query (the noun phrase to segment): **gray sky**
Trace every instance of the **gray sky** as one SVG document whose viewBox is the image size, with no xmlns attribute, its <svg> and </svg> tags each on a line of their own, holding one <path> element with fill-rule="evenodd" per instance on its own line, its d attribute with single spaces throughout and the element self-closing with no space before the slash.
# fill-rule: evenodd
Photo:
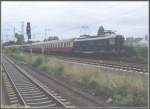
<svg viewBox="0 0 150 109">
<path fill-rule="evenodd" d="M 74 1 L 66 2 L 62 2 L 56 1 L 58 2 L 2 2 L 2 39 L 5 40 L 10 39 L 14 39 L 13 36 L 14 26 L 16 32 L 20 32 L 21 30 L 21 22 L 24 21 L 24 30 L 26 27 L 26 22 L 29 21 L 31 22 L 32 34 L 32 39 L 35 40 L 41 40 L 45 38 L 45 29 L 49 29 L 46 34 L 59 36 L 60 39 L 64 39 L 68 38 L 77 37 L 85 31 L 90 34 L 93 35 L 97 34 L 97 31 L 100 25 L 103 25 L 105 29 L 114 30 L 118 31 L 117 32 L 117 33 L 122 34 L 126 37 L 132 36 L 137 37 L 144 37 L 145 34 L 148 34 L 148 2 L 136 2 L 138 1 L 130 2 L 114 2 L 116 1 L 108 2 L 103 2 L 99 1 L 91 2 L 88 1 L 84 2 L 72 2 Z M 85 30 L 80 27 L 84 25 L 88 25 L 89 29 Z M 25 35 L 26 39 L 28 38 Z M 8 38 L 5 37 L 8 36 Z"/>
</svg>

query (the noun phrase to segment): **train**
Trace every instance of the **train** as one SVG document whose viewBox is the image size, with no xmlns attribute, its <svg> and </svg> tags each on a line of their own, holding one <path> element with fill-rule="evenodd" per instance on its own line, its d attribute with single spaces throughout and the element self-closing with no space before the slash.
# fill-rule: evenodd
<svg viewBox="0 0 150 109">
<path fill-rule="evenodd" d="M 22 45 L 8 46 L 6 48 L 14 47 L 18 47 L 20 49 L 25 52 L 30 52 L 31 49 L 33 51 L 31 52 L 40 53 L 60 55 L 67 55 L 86 56 L 102 57 L 115 56 L 120 56 L 124 54 L 125 53 L 124 46 L 124 36 L 111 31 L 105 31 L 100 27 L 99 31 L 98 29 L 98 34 L 94 36 L 88 35 L 81 35 L 80 37 L 76 38 L 60 40 L 55 40 L 31 43 L 26 44 Z M 102 32 L 99 32 L 100 31 Z"/>
</svg>

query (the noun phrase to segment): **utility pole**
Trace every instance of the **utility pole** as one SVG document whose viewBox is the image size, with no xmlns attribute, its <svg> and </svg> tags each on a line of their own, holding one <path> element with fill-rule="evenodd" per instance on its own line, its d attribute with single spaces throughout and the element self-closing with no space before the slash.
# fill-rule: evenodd
<svg viewBox="0 0 150 109">
<path fill-rule="evenodd" d="M 22 21 L 21 24 L 21 33 L 24 38 L 24 21 Z M 23 56 L 23 48 L 21 46 L 21 56 Z M 23 44 L 23 43 L 22 42 L 22 44 Z"/>
<path fill-rule="evenodd" d="M 45 40 L 47 37 L 47 31 L 51 31 L 51 29 L 47 29 L 49 28 L 45 29 Z"/>
<path fill-rule="evenodd" d="M 45 36 L 44 40 L 46 41 L 47 31 L 45 28 Z"/>
<path fill-rule="evenodd" d="M 14 27 L 14 42 L 15 40 L 15 32 L 16 30 L 14 25 Z"/>
<path fill-rule="evenodd" d="M 6 43 L 8 40 L 8 35 L 6 33 L 6 40 L 5 38 L 6 42 L 5 40 Z"/>
<path fill-rule="evenodd" d="M 24 21 L 22 21 L 21 24 L 21 33 L 24 37 Z"/>
</svg>

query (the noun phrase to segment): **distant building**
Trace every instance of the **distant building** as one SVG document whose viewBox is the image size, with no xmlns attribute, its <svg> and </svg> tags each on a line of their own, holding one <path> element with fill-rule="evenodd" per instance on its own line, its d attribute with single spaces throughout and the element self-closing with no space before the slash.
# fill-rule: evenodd
<svg viewBox="0 0 150 109">
<path fill-rule="evenodd" d="M 138 38 L 131 37 L 129 37 L 125 39 L 125 45 L 130 46 L 139 46 L 143 47 L 141 46 L 145 47 L 143 46 L 148 46 L 148 41 L 144 39 L 146 38 L 136 37 Z"/>
<path fill-rule="evenodd" d="M 144 38 L 139 37 L 134 39 L 134 43 L 137 43 L 144 39 Z"/>
<path fill-rule="evenodd" d="M 127 37 L 125 40 L 125 45 L 129 45 L 129 46 L 133 44 L 134 40 L 134 38 L 132 37 Z"/>
<path fill-rule="evenodd" d="M 149 38 L 146 33 L 145 38 L 146 39 L 144 40 L 149 41 Z"/>
</svg>

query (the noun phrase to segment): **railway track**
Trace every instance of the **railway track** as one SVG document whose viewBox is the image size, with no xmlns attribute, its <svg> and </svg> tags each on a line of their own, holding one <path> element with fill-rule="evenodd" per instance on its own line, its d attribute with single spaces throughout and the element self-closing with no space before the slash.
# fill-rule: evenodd
<svg viewBox="0 0 150 109">
<path fill-rule="evenodd" d="M 55 56 L 65 61 L 68 61 L 81 63 L 94 65 L 99 66 L 108 67 L 110 68 L 117 69 L 129 72 L 135 72 L 143 74 L 147 74 L 148 72 L 148 68 L 147 68 L 142 65 L 137 65 L 126 63 L 113 62 L 109 61 L 95 60 L 90 59 L 78 58 L 69 57 Z M 128 64 L 130 65 L 127 65 Z"/>
<path fill-rule="evenodd" d="M 36 108 L 40 108 L 57 107 L 74 107 L 71 103 L 65 100 L 58 94 L 51 89 L 50 89 L 46 86 L 36 79 L 34 78 L 25 71 L 22 69 L 11 60 L 9 58 L 5 58 L 3 61 L 2 65 L 3 67 L 3 74 L 2 74 L 4 82 L 4 87 L 5 85 L 8 94 L 9 100 L 9 104 L 17 104 L 27 106 L 25 105 L 30 106 Z"/>
<path fill-rule="evenodd" d="M 148 74 L 148 64 L 147 66 L 143 64 L 128 63 L 126 62 L 113 61 L 99 60 L 91 59 L 83 58 L 75 57 L 65 56 L 51 55 L 47 55 L 50 56 L 55 57 L 61 59 L 65 61 L 68 61 L 80 63 L 93 65 L 107 67 L 114 69 L 117 69 L 129 72 L 134 72 L 142 74 Z"/>
</svg>

